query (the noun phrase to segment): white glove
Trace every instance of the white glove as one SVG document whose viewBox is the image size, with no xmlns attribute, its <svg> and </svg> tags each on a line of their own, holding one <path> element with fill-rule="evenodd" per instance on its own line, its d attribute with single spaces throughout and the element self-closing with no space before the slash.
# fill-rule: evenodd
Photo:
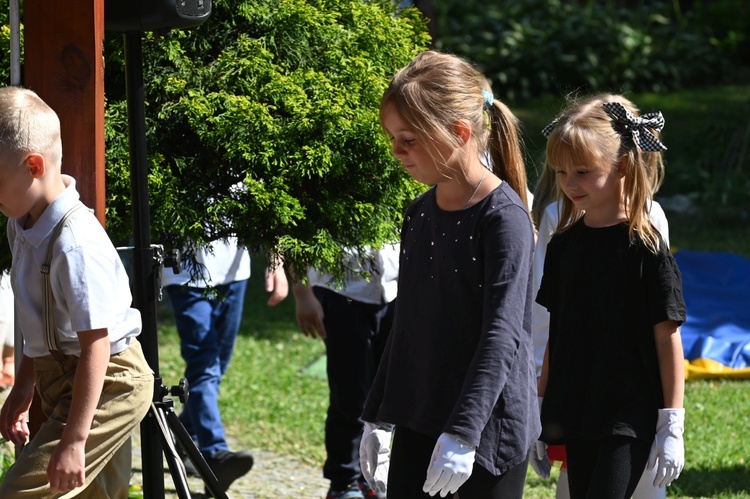
<svg viewBox="0 0 750 499">
<path fill-rule="evenodd" d="M 363 434 L 360 445 L 360 466 L 364 478 L 375 491 L 385 494 L 387 489 L 387 481 L 389 469 L 390 457 L 391 432 L 373 423 L 365 422 L 364 427 Z"/>
<path fill-rule="evenodd" d="M 532 446 L 529 451 L 529 462 L 533 470 L 543 479 L 549 479 L 551 468 L 552 466 L 547 454 L 547 444 L 541 440 L 537 440 Z M 543 401 L 543 397 L 538 397 L 539 414 L 541 415 L 541 409 Z"/>
<path fill-rule="evenodd" d="M 656 477 L 653 483 L 654 487 L 665 487 L 678 478 L 684 466 L 684 444 L 683 440 L 685 409 L 659 409 L 658 414 L 655 439 L 651 449 L 647 465 L 648 470 L 656 466 Z"/>
<path fill-rule="evenodd" d="M 547 445 L 543 442 L 539 440 L 529 449 L 529 463 L 538 476 L 543 479 L 549 479 L 552 465 L 546 453 Z"/>
<path fill-rule="evenodd" d="M 426 476 L 426 480 L 423 486 L 423 491 L 434 497 L 439 491 L 441 497 L 445 497 L 449 494 L 454 494 L 471 475 L 475 458 L 475 448 L 459 441 L 455 436 L 443 432 L 438 439 L 432 454 Z"/>
</svg>

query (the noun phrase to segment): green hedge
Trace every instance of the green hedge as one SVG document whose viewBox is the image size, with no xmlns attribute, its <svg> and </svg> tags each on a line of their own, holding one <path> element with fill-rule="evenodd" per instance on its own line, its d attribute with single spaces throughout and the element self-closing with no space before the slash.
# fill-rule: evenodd
<svg viewBox="0 0 750 499">
<path fill-rule="evenodd" d="M 438 32 L 437 48 L 463 55 L 478 64 L 492 80 L 495 88 L 505 99 L 520 100 L 547 94 L 559 95 L 573 91 L 649 91 L 660 92 L 708 83 L 716 83 L 735 75 L 738 65 L 747 64 L 750 5 L 740 0 L 695 2 L 692 10 L 683 12 L 672 2 L 645 2 L 635 7 L 622 7 L 616 2 L 564 2 L 560 0 L 506 0 L 494 2 L 469 2 L 458 0 L 436 0 Z"/>
</svg>

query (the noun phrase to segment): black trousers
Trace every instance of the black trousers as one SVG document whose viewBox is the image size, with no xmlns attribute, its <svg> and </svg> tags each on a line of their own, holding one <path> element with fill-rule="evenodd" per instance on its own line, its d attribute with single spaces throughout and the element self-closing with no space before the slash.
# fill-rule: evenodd
<svg viewBox="0 0 750 499">
<path fill-rule="evenodd" d="M 625 499 L 631 497 L 643 473 L 652 443 L 623 436 L 612 436 L 598 440 L 567 440 L 566 445 L 569 487 L 571 499 Z"/>
<path fill-rule="evenodd" d="M 323 308 L 326 333 L 327 375 L 330 395 L 325 430 L 325 443 L 327 455 L 323 470 L 324 477 L 331 481 L 331 488 L 342 489 L 354 481 L 362 479 L 359 463 L 359 447 L 361 439 L 363 422 L 361 416 L 365 402 L 375 376 L 392 323 L 395 301 L 387 304 L 368 304 L 349 299 L 340 294 L 316 285 L 313 290 Z"/>
<path fill-rule="evenodd" d="M 426 473 L 437 438 L 421 434 L 403 426 L 397 426 L 394 432 L 388 481 L 387 494 L 388 499 L 407 499 L 432 498 L 421 489 L 426 479 Z M 528 458 L 500 476 L 496 476 L 475 462 L 470 478 L 459 488 L 457 495 L 459 499 L 522 499 L 528 465 Z"/>
</svg>

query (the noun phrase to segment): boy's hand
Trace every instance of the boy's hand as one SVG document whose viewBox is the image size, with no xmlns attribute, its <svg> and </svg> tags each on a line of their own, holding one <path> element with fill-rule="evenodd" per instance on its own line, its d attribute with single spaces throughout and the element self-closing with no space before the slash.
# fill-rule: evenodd
<svg viewBox="0 0 750 499">
<path fill-rule="evenodd" d="M 53 492 L 67 492 L 83 485 L 85 480 L 85 441 L 72 444 L 61 441 L 54 450 L 50 459 L 47 470 L 47 477 Z"/>
<path fill-rule="evenodd" d="M 284 270 L 283 265 L 278 265 L 274 268 L 269 267 L 266 269 L 265 290 L 271 294 L 267 302 L 267 306 L 275 306 L 284 300 L 288 295 L 288 281 Z"/>
<path fill-rule="evenodd" d="M 293 289 L 296 305 L 296 317 L 298 325 L 302 333 L 312 338 L 319 337 L 325 340 L 326 336 L 326 332 L 323 324 L 324 314 L 322 306 L 315 296 L 310 286 L 296 284 Z"/>
<path fill-rule="evenodd" d="M 24 411 L 18 412 L 9 407 L 11 404 L 9 396 L 4 405 L 0 417 L 2 419 L 1 432 L 3 438 L 17 446 L 25 444 L 28 438 L 30 433 L 26 422 L 27 418 L 28 408 Z"/>
<path fill-rule="evenodd" d="M 29 366 L 33 369 L 33 363 L 30 359 L 24 358 L 21 363 L 18 376 L 13 387 L 10 392 L 0 411 L 0 434 L 2 434 L 3 438 L 15 445 L 21 445 L 25 444 L 30 433 L 27 424 L 27 415 L 33 399 L 34 391 L 33 371 L 30 373 L 23 370 Z"/>
</svg>

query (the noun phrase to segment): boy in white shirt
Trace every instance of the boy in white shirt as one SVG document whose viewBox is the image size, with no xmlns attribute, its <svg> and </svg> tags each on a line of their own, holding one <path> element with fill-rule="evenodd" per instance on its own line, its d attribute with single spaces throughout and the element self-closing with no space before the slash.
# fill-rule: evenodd
<svg viewBox="0 0 750 499">
<path fill-rule="evenodd" d="M 131 305 L 132 299 L 127 274 L 115 249 L 97 218 L 80 202 L 74 179 L 61 173 L 62 151 L 59 120 L 55 112 L 31 90 L 14 87 L 0 88 L 0 211 L 8 218 L 8 234 L 12 255 L 11 281 L 16 300 L 17 320 L 24 338 L 23 355 L 13 387 L 0 412 L 0 432 L 4 438 L 23 448 L 0 486 L 0 497 L 88 497 L 92 498 L 127 497 L 131 467 L 130 436 L 148 411 L 154 390 L 154 378 L 136 337 L 141 331 L 141 316 Z M 35 389 L 41 399 L 41 408 L 47 419 L 30 440 L 26 420 Z"/>
</svg>

